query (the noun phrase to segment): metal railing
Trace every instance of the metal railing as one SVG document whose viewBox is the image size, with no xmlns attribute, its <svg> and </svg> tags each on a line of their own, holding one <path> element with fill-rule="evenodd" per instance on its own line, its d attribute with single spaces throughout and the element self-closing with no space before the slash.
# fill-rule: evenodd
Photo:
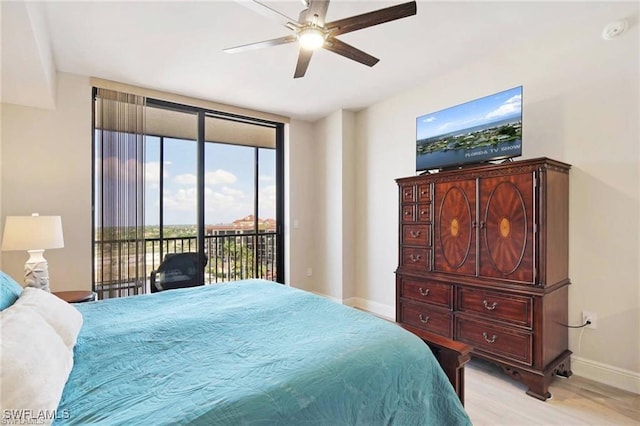
<svg viewBox="0 0 640 426">
<path fill-rule="evenodd" d="M 95 281 L 94 287 L 99 299 L 127 296 L 149 292 L 150 278 L 151 272 L 157 269 L 166 255 L 171 254 L 197 251 L 197 236 L 185 237 L 149 238 L 144 240 L 144 244 L 130 240 L 95 241 L 94 254 Z M 261 232 L 226 235 L 207 235 L 204 240 L 205 254 L 207 261 L 204 272 L 204 283 L 209 284 L 252 278 L 276 279 L 276 232 Z M 139 269 L 144 265 L 144 273 Z"/>
</svg>

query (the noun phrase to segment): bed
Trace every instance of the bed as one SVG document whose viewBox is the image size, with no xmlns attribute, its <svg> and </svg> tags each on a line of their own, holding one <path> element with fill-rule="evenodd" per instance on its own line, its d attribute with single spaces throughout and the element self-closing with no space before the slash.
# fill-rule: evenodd
<svg viewBox="0 0 640 426">
<path fill-rule="evenodd" d="M 335 425 L 430 424 L 465 425 L 471 423 L 459 399 L 431 352 L 421 339 L 392 323 L 300 290 L 263 280 L 240 281 L 74 305 L 82 317 L 82 324 L 73 349 L 73 363 L 53 419 L 55 424 L 164 425 L 184 424 L 201 425 Z"/>
</svg>

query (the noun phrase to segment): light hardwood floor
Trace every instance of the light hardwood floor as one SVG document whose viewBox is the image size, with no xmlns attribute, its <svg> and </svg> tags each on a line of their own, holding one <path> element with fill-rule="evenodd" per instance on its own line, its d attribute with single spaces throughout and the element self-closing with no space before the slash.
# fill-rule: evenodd
<svg viewBox="0 0 640 426">
<path fill-rule="evenodd" d="M 635 394 L 582 378 L 574 375 L 568 379 L 557 377 L 549 388 L 553 398 L 544 402 L 525 395 L 526 387 L 519 382 L 508 377 L 498 366 L 474 358 L 466 367 L 465 376 L 465 406 L 474 426 L 496 425 L 640 425 L 640 395 Z"/>
</svg>

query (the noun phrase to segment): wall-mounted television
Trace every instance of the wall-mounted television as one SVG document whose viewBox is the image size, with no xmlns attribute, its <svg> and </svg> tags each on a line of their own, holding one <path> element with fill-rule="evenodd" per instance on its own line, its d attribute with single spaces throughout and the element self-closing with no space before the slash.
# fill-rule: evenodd
<svg viewBox="0 0 640 426">
<path fill-rule="evenodd" d="M 418 117 L 416 121 L 416 171 L 421 171 L 452 168 L 472 163 L 477 163 L 516 157 L 522 155 L 522 85 L 514 88 Z"/>
</svg>

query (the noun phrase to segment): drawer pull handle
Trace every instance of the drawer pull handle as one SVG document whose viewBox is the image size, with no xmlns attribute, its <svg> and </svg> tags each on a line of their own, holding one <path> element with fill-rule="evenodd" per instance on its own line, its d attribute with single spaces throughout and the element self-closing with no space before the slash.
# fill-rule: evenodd
<svg viewBox="0 0 640 426">
<path fill-rule="evenodd" d="M 419 213 L 422 215 L 426 215 L 428 212 L 424 210 L 423 210 Z"/>
<path fill-rule="evenodd" d="M 494 310 L 497 306 L 497 302 L 494 301 L 491 306 L 488 304 L 487 300 L 483 300 L 484 307 L 488 310 Z"/>
<path fill-rule="evenodd" d="M 412 230 L 410 232 L 411 237 L 416 238 L 420 236 L 421 235 L 421 231 L 419 230 L 416 231 Z"/>
<path fill-rule="evenodd" d="M 429 320 L 429 316 L 425 317 L 421 314 L 419 314 L 419 319 L 423 324 L 427 324 Z"/>
<path fill-rule="evenodd" d="M 494 334 L 490 340 L 486 332 L 482 332 L 483 336 L 486 342 L 491 344 L 495 342 L 497 336 L 495 335 Z"/>
<path fill-rule="evenodd" d="M 407 210 L 407 211 L 404 212 L 405 216 L 407 216 L 411 215 L 411 212 Z"/>
<path fill-rule="evenodd" d="M 420 286 L 419 291 L 422 296 L 427 296 L 429 293 L 430 289 L 423 290 L 422 286 L 421 288 Z"/>
<path fill-rule="evenodd" d="M 427 193 L 427 191 L 423 191 L 425 190 L 421 191 L 421 195 L 426 195 Z"/>
<path fill-rule="evenodd" d="M 414 255 L 413 253 L 411 254 L 410 255 L 410 260 L 415 263 L 421 260 L 421 255 Z"/>
</svg>

